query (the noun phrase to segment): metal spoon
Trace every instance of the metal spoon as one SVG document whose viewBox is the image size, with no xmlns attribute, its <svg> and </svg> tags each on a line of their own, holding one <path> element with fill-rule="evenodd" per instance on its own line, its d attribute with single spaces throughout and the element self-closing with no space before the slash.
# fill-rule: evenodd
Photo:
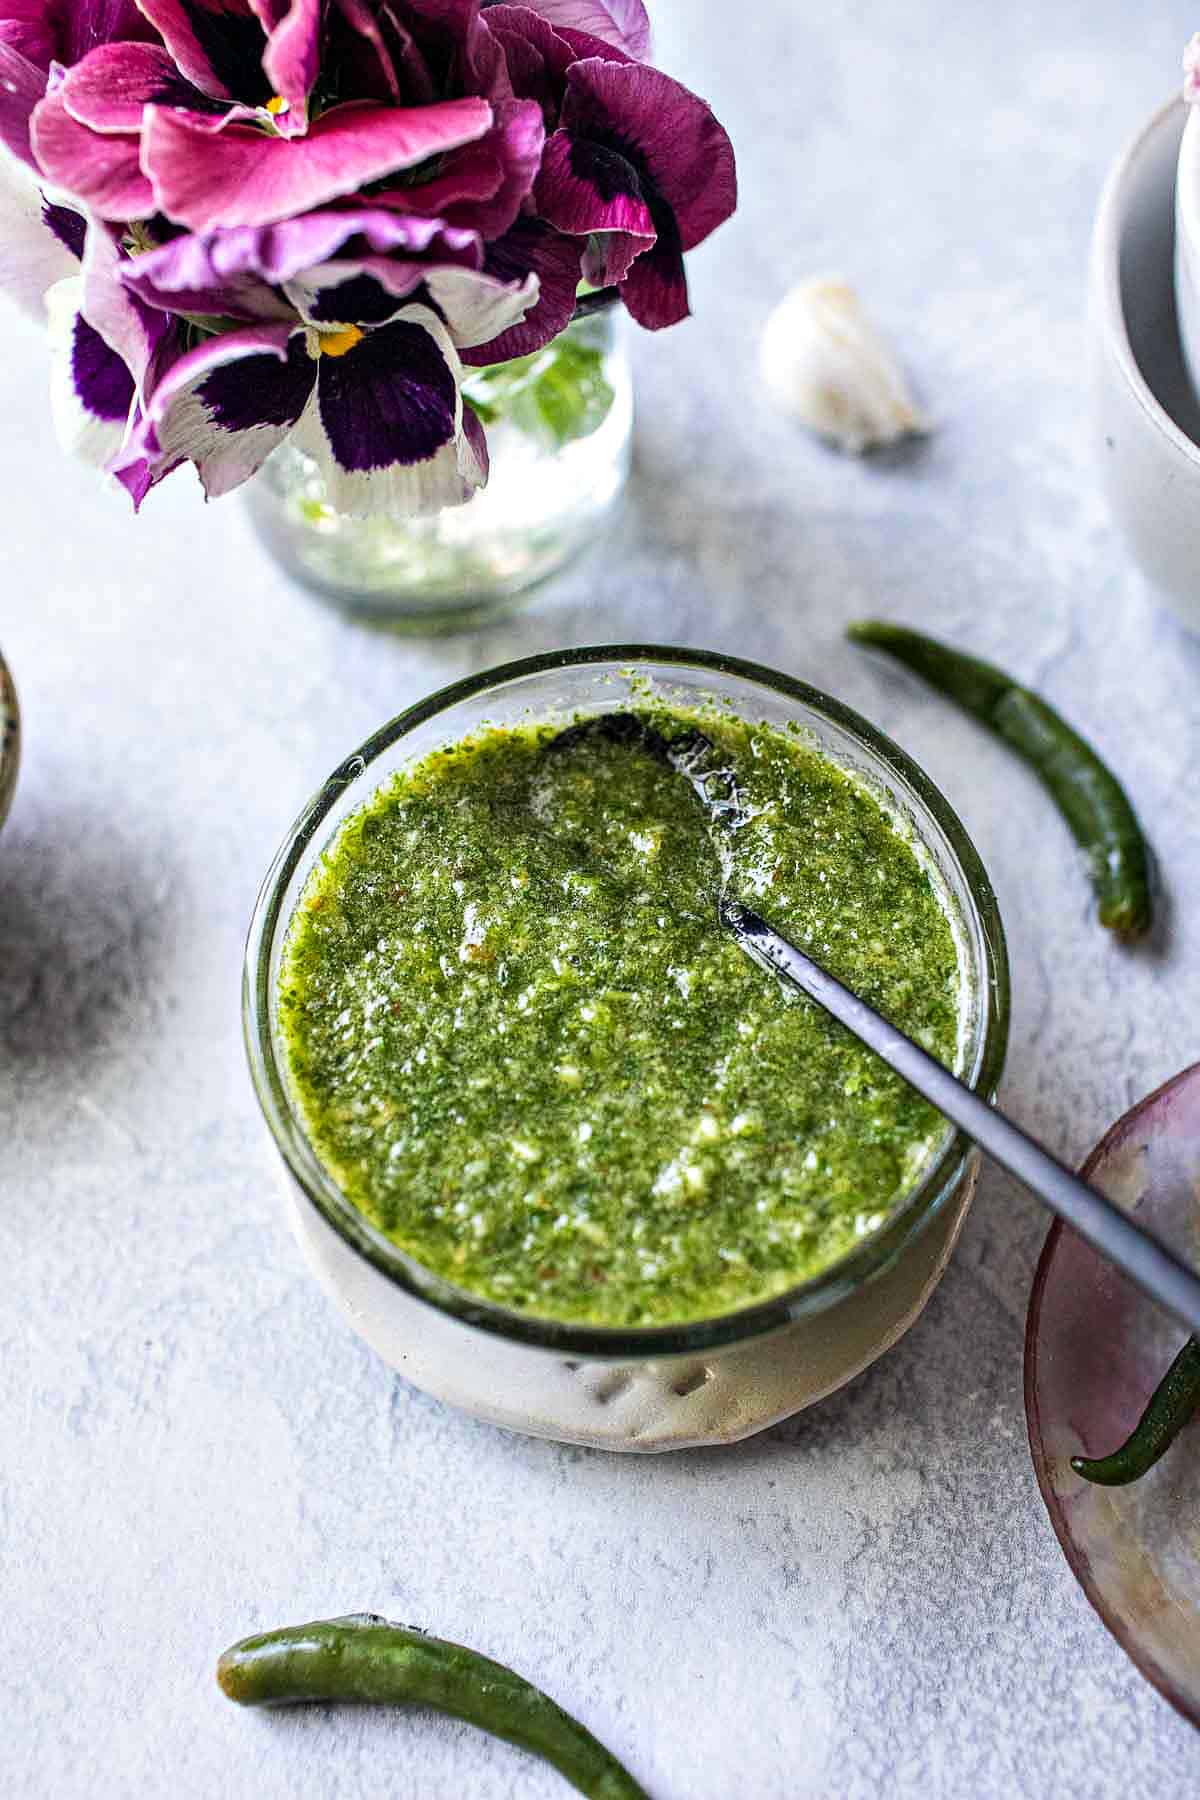
<svg viewBox="0 0 1200 1800">
<path fill-rule="evenodd" d="M 719 920 L 754 962 L 804 992 L 870 1049 L 991 1158 L 1010 1173 L 1102 1255 L 1196 1335 L 1200 1335 L 1200 1278 L 1164 1243 L 1077 1175 L 748 907 L 722 891 L 718 901 Z M 585 720 L 557 735 L 546 748 L 565 751 L 593 737 L 649 752 L 688 780 L 716 831 L 724 834 L 745 817 L 745 801 L 734 770 L 714 764 L 714 745 L 694 728 L 670 740 L 634 713 L 612 713 Z"/>
</svg>

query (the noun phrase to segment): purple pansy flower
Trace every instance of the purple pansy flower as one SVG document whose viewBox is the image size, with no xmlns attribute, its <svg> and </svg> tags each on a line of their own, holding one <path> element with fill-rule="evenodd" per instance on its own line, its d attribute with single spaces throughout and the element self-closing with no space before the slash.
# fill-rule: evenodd
<svg viewBox="0 0 1200 1800">
<path fill-rule="evenodd" d="M 58 222 L 64 209 L 51 207 L 28 169 L 14 157 L 0 153 L 0 216 L 3 232 L 3 268 L 5 289 L 22 311 L 35 318 L 45 319 L 45 295 L 53 284 L 77 273 L 82 252 L 85 222 L 76 212 L 67 214 L 74 223 L 69 236 Z"/>
<path fill-rule="evenodd" d="M 122 449 L 159 360 L 174 338 L 176 351 L 182 341 L 177 324 L 169 315 L 145 305 L 119 278 L 127 254 L 107 226 L 87 222 L 70 208 L 47 207 L 45 223 L 53 237 L 78 261 L 77 272 L 55 282 L 45 294 L 51 353 L 51 402 L 57 430 L 65 447 L 98 467 L 107 467 Z"/>
<path fill-rule="evenodd" d="M 376 327 L 293 328 L 285 323 L 259 325 L 211 338 L 176 362 L 152 392 L 145 413 L 113 468 L 127 484 L 152 485 L 186 458 L 196 464 L 208 497 L 218 497 L 246 480 L 286 438 L 320 460 L 332 504 L 351 514 L 390 508 L 413 515 L 460 504 L 486 479 L 486 446 L 460 391 L 461 368 L 448 332 L 431 307 L 407 304 Z"/>
<path fill-rule="evenodd" d="M 319 457 L 334 505 L 357 512 L 388 506 L 419 512 L 462 502 L 487 478 L 483 429 L 462 395 L 463 371 L 540 351 L 572 321 L 581 280 L 616 289 L 635 318 L 656 329 L 688 312 L 683 256 L 732 213 L 737 193 L 727 136 L 702 101 L 648 65 L 649 20 L 638 0 L 0 0 L 0 279 L 50 320 L 54 412 L 65 440 L 117 476 L 137 503 L 170 471 L 190 461 L 214 497 L 245 481 L 285 439 Z"/>
<path fill-rule="evenodd" d="M 645 327 L 659 330 L 688 316 L 689 300 L 683 257 L 733 213 L 737 201 L 735 167 L 729 140 L 709 108 L 665 74 L 643 65 L 586 59 L 569 68 L 559 128 L 548 141 L 536 191 L 538 213 L 560 231 L 594 239 L 584 263 L 585 276 L 601 285 L 616 284 L 629 311 Z"/>
<path fill-rule="evenodd" d="M 377 208 L 318 212 L 269 227 L 232 229 L 177 239 L 130 262 L 121 272 L 124 288 L 143 306 L 240 317 L 256 324 L 209 340 L 167 370 L 155 385 L 119 470 L 143 469 L 151 486 L 185 456 L 195 461 L 210 498 L 245 480 L 286 437 L 320 457 L 336 506 L 362 512 L 386 503 L 417 513 L 459 503 L 486 477 L 486 454 L 472 414 L 462 405 L 460 348 L 473 349 L 517 330 L 540 298 L 538 277 L 519 267 L 489 272 L 478 235 L 464 229 Z"/>
</svg>

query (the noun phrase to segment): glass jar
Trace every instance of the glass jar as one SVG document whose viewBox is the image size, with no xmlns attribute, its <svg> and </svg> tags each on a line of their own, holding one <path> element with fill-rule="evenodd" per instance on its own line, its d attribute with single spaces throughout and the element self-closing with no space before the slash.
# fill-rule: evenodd
<svg viewBox="0 0 1200 1800">
<path fill-rule="evenodd" d="M 293 1226 L 312 1269 L 360 1334 L 407 1380 L 476 1416 L 523 1432 L 618 1450 L 657 1450 L 733 1441 L 787 1417 L 850 1380 L 900 1337 L 919 1314 L 946 1266 L 973 1191 L 979 1156 L 950 1128 L 918 1180 L 877 1229 L 838 1262 L 788 1292 L 705 1321 L 638 1329 L 598 1328 L 516 1314 L 454 1287 L 418 1264 L 356 1211 L 315 1157 L 289 1088 L 278 1018 L 278 973 L 290 919 L 315 864 L 346 819 L 401 767 L 480 725 L 611 711 L 635 683 L 671 704 L 715 698 L 756 721 L 799 726 L 822 751 L 864 781 L 907 823 L 943 890 L 957 935 L 966 999 L 959 1073 L 990 1100 L 1002 1071 L 1010 1010 L 1004 935 L 994 894 L 974 848 L 948 803 L 903 752 L 850 710 L 798 681 L 736 659 L 685 650 L 624 646 L 557 653 L 515 663 L 446 688 L 387 725 L 337 770 L 291 830 L 263 885 L 249 935 L 244 985 L 246 1042 L 257 1095 L 281 1157 Z"/>
<path fill-rule="evenodd" d="M 464 505 L 421 519 L 382 513 L 358 517 L 331 507 L 319 463 L 286 443 L 273 453 L 246 491 L 252 518 L 261 539 L 286 572 L 345 611 L 394 628 L 427 634 L 478 625 L 510 611 L 521 596 L 554 574 L 592 542 L 609 521 L 623 493 L 632 459 L 633 381 L 619 312 L 605 311 L 577 321 L 542 351 L 519 361 L 469 372 L 463 393 L 485 423 L 490 455 L 489 483 Z"/>
</svg>

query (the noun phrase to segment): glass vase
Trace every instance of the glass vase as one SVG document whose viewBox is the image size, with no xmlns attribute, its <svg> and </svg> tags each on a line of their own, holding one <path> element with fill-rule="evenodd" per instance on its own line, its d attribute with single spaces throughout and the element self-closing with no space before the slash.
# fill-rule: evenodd
<svg viewBox="0 0 1200 1800">
<path fill-rule="evenodd" d="M 320 464 L 287 444 L 274 452 L 247 490 L 252 520 L 265 545 L 287 573 L 346 612 L 401 630 L 435 633 L 480 624 L 512 610 L 519 598 L 557 572 L 594 540 L 610 519 L 623 493 L 630 467 L 633 419 L 632 377 L 618 314 L 608 311 L 575 321 L 557 340 L 529 358 L 469 372 L 463 394 L 485 423 L 490 453 L 489 484 L 464 505 L 421 519 L 384 512 L 354 517 L 330 505 Z"/>
</svg>

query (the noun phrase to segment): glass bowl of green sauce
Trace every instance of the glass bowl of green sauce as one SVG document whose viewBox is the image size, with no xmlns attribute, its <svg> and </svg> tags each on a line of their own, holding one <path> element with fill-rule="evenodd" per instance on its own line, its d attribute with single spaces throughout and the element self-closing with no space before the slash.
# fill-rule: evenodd
<svg viewBox="0 0 1200 1800">
<path fill-rule="evenodd" d="M 445 689 L 388 724 L 334 773 L 291 830 L 264 883 L 250 932 L 244 986 L 246 1038 L 255 1088 L 282 1161 L 293 1227 L 312 1269 L 361 1335 L 414 1384 L 480 1417 L 520 1431 L 615 1449 L 662 1450 L 741 1439 L 831 1393 L 892 1345 L 919 1314 L 946 1266 L 973 1191 L 978 1157 L 966 1142 L 838 1026 L 749 961 L 717 920 L 721 884 L 757 908 L 990 1098 L 1001 1074 L 1008 1028 L 1008 966 L 995 895 L 962 825 L 927 776 L 865 721 L 810 686 L 734 658 L 646 646 L 615 646 L 531 658 Z M 699 732 L 733 776 L 737 814 L 716 834 L 686 780 L 644 745 Z"/>
</svg>

